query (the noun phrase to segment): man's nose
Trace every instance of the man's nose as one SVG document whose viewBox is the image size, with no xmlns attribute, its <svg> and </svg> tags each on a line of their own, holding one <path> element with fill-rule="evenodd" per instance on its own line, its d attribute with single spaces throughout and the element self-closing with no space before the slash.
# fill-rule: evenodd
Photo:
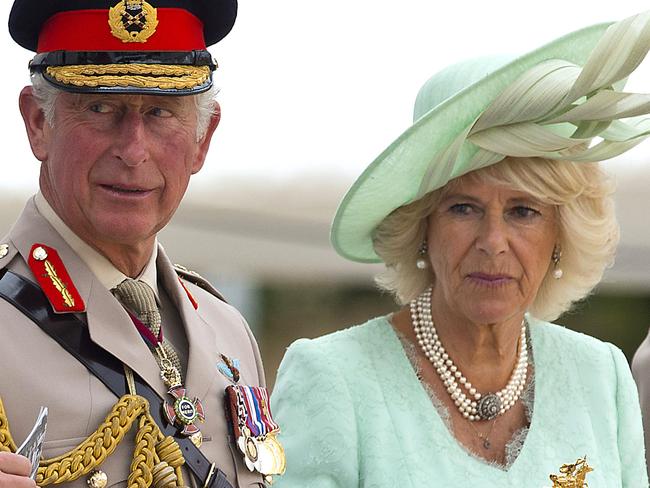
<svg viewBox="0 0 650 488">
<path fill-rule="evenodd" d="M 143 163 L 149 159 L 149 143 L 147 135 L 147 130 L 145 125 L 144 116 L 136 111 L 128 111 L 122 117 L 119 124 L 118 139 L 114 143 L 114 150 L 117 158 L 129 166 L 136 166 Z"/>
</svg>

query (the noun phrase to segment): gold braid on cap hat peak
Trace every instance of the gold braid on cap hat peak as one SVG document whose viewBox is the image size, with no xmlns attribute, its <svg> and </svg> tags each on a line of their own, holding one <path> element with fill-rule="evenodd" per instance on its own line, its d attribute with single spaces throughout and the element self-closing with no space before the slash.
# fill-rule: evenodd
<svg viewBox="0 0 650 488">
<path fill-rule="evenodd" d="M 623 153 L 639 143 L 650 134 L 650 119 L 636 117 L 650 112 L 650 95 L 621 92 L 626 77 L 638 67 L 650 47 L 650 11 L 630 17 L 611 25 L 598 42 L 582 67 L 567 61 L 556 59 L 544 61 L 529 69 L 502 91 L 490 105 L 444 149 L 435 154 L 423 177 L 417 199 L 431 191 L 436 181 L 448 181 L 468 172 L 499 162 L 507 156 L 520 157 L 541 157 L 551 159 L 569 159 L 576 162 L 600 161 Z M 474 145 L 469 163 L 460 174 L 455 173 L 455 164 L 465 140 Z M 595 144 L 589 145 L 594 137 L 603 139 Z"/>
<path fill-rule="evenodd" d="M 181 466 L 185 463 L 180 448 L 173 438 L 164 436 L 150 414 L 148 401 L 140 396 L 126 394 L 119 399 L 98 429 L 72 450 L 60 456 L 49 459 L 41 459 L 35 480 L 38 486 L 43 486 L 73 481 L 89 473 L 101 465 L 106 458 L 113 453 L 133 424 L 137 423 L 137 432 L 135 438 L 135 446 L 127 484 L 128 488 L 139 488 L 153 486 L 157 488 L 180 487 L 184 486 Z M 17 447 L 9 431 L 9 426 L 2 402 L 0 399 L 0 451 L 16 452 Z"/>
<path fill-rule="evenodd" d="M 46 74 L 58 82 L 63 84 L 84 87 L 124 87 L 170 89 L 190 89 L 205 83 L 210 75 L 210 66 L 174 65 L 164 65 L 142 64 L 133 63 L 133 64 L 85 65 L 51 66 L 46 69 Z"/>
</svg>

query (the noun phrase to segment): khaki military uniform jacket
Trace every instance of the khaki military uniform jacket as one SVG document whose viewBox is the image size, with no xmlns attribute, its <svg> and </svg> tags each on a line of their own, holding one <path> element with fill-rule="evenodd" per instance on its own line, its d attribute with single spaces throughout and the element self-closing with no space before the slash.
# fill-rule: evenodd
<svg viewBox="0 0 650 488">
<path fill-rule="evenodd" d="M 76 446 L 97 428 L 118 399 L 81 364 L 17 309 L 0 298 L 0 392 L 14 440 L 19 445 L 31 430 L 41 405 L 49 408 L 49 417 L 43 456 L 49 458 L 63 454 Z M 230 438 L 224 412 L 224 389 L 230 382 L 216 368 L 221 353 L 240 360 L 241 384 L 264 385 L 264 375 L 257 345 L 246 323 L 236 310 L 188 280 L 183 283 L 199 304 L 196 310 L 163 249 L 159 248 L 157 261 L 158 283 L 169 296 L 181 319 L 187 339 L 189 353 L 185 382 L 189 395 L 200 397 L 205 411 L 206 422 L 200 425 L 205 439 L 200 450 L 224 472 L 234 487 L 263 487 L 261 476 L 249 472 Z M 84 314 L 92 341 L 111 353 L 143 378 L 161 397 L 166 398 L 166 389 L 153 356 L 122 306 L 98 280 L 62 238 L 37 211 L 31 200 L 14 226 L 2 242 L 9 245 L 8 253 L 0 259 L 0 269 L 6 268 L 31 280 L 36 281 L 26 263 L 33 243 L 40 243 L 56 249 L 86 306 Z M 100 467 L 108 476 L 108 487 L 126 486 L 133 449 L 134 427 L 114 453 Z M 86 488 L 86 477 L 60 486 Z M 186 470 L 184 483 L 195 486 L 193 478 Z"/>
</svg>

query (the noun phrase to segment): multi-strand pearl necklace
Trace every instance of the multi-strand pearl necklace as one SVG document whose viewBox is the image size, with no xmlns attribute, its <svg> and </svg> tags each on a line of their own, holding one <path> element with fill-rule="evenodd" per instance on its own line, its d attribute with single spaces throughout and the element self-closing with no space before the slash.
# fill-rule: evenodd
<svg viewBox="0 0 650 488">
<path fill-rule="evenodd" d="M 440 341 L 431 316 L 431 287 L 416 299 L 410 302 L 410 311 L 414 329 L 418 342 L 424 353 L 434 367 L 444 385 L 461 414 L 470 421 L 489 420 L 493 419 L 509 410 L 519 399 L 525 385 L 527 376 L 528 358 L 525 319 L 522 323 L 520 339 L 519 357 L 508 383 L 502 390 L 484 395 L 477 391 L 461 372 L 449 357 Z"/>
</svg>

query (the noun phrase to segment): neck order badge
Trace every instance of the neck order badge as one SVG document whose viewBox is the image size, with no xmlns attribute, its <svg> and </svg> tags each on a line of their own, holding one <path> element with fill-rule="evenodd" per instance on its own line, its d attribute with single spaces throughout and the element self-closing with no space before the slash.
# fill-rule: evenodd
<svg viewBox="0 0 650 488">
<path fill-rule="evenodd" d="M 202 435 L 195 421 L 205 421 L 204 409 L 199 398 L 189 399 L 186 389 L 183 385 L 180 361 L 176 352 L 172 345 L 164 340 L 160 314 L 152 287 L 141 281 L 127 278 L 114 289 L 114 294 L 126 308 L 136 328 L 155 356 L 160 370 L 160 376 L 168 389 L 168 393 L 174 399 L 172 404 L 164 401 L 164 412 L 168 421 L 176 427 L 181 435 L 189 437 L 198 448 L 202 443 Z"/>
<path fill-rule="evenodd" d="M 157 357 L 160 369 L 160 375 L 168 389 L 168 394 L 174 398 L 173 405 L 166 401 L 163 405 L 165 415 L 168 421 L 178 429 L 181 435 L 188 436 L 198 448 L 202 443 L 202 435 L 195 421 L 204 422 L 205 418 L 202 402 L 197 398 L 191 399 L 187 395 L 187 391 L 182 382 L 181 373 L 169 357 L 163 345 L 162 327 L 157 338 L 140 320 L 131 315 L 132 320 L 141 335 L 154 351 Z"/>
</svg>

